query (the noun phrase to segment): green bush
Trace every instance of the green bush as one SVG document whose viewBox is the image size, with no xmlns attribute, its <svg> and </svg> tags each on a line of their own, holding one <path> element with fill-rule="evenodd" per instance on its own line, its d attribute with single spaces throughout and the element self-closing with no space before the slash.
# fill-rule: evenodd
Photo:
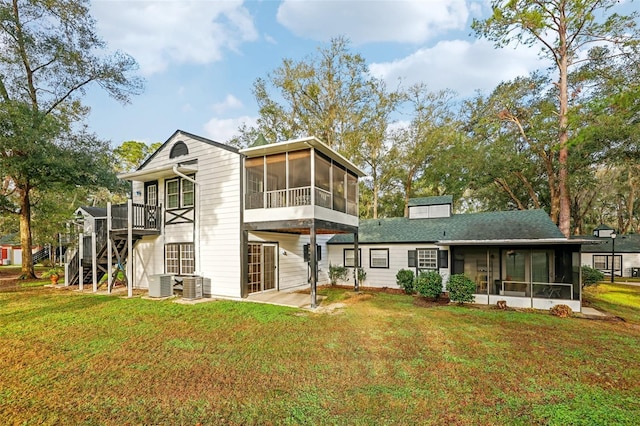
<svg viewBox="0 0 640 426">
<path fill-rule="evenodd" d="M 358 281 L 359 285 L 361 285 L 366 279 L 367 274 L 365 270 L 361 267 L 359 267 L 358 269 L 357 267 Z M 355 269 L 354 271 L 354 277 L 355 275 Z"/>
<path fill-rule="evenodd" d="M 442 278 L 440 274 L 436 271 L 430 271 L 426 272 L 421 272 L 417 278 L 415 284 L 415 289 L 421 296 L 425 297 L 429 297 L 433 298 L 437 300 L 442 293 Z"/>
<path fill-rule="evenodd" d="M 396 275 L 396 281 L 397 285 L 403 289 L 406 294 L 413 294 L 415 291 L 414 283 L 415 279 L 414 272 L 410 270 L 400 269 Z"/>
<path fill-rule="evenodd" d="M 456 274 L 451 276 L 450 277 L 447 286 L 447 292 L 448 290 L 450 300 L 461 304 L 465 302 L 475 302 L 474 294 L 477 284 L 464 274 Z"/>
<path fill-rule="evenodd" d="M 591 267 L 585 265 L 581 267 L 582 277 L 582 287 L 586 286 L 596 284 L 600 281 L 604 281 L 605 275 L 600 271 Z"/>
<path fill-rule="evenodd" d="M 348 281 L 348 268 L 341 266 L 334 266 L 330 264 L 329 267 L 329 273 L 328 273 L 331 285 L 336 285 L 338 281 Z"/>
</svg>

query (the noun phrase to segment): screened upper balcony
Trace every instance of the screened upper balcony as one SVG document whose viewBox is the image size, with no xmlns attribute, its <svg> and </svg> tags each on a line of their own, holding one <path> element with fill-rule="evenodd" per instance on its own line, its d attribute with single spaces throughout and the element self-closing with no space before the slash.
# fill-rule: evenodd
<svg viewBox="0 0 640 426">
<path fill-rule="evenodd" d="M 310 206 L 319 207 L 357 217 L 358 213 L 358 177 L 364 175 L 359 169 L 339 154 L 314 138 L 304 139 L 254 147 L 242 151 L 247 157 L 245 161 L 245 211 Z"/>
</svg>

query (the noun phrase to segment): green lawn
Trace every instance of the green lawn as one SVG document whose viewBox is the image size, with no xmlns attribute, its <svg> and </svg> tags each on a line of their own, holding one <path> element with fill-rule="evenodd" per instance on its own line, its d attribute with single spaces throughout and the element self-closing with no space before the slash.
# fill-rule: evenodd
<svg viewBox="0 0 640 426">
<path fill-rule="evenodd" d="M 596 286 L 590 286 L 585 288 L 583 292 L 583 299 L 591 306 L 619 317 L 631 323 L 640 324 L 640 286 L 635 286 L 620 284 L 601 283 Z"/>
<path fill-rule="evenodd" d="M 451 306 L 419 307 L 412 296 L 379 293 L 354 296 L 344 290 L 321 290 L 333 300 L 345 302 L 345 307 L 331 312 L 319 313 L 261 304 L 221 301 L 194 305 L 96 295 L 44 288 L 0 293 L 0 424 L 112 424 L 287 424 L 296 425 L 339 424 L 372 425 L 395 424 L 585 424 L 636 424 L 640 414 L 640 329 L 622 321 L 599 321 L 575 318 L 561 319 L 546 314 Z"/>
</svg>

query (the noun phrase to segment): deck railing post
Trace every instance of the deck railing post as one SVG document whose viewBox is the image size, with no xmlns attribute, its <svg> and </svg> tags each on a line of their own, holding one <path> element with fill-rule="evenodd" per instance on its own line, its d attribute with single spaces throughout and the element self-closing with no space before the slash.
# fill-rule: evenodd
<svg viewBox="0 0 640 426">
<path fill-rule="evenodd" d="M 128 297 L 133 297 L 133 241 L 133 227 L 132 229 L 133 221 L 133 209 L 132 200 L 128 198 L 127 205 L 127 214 L 128 218 L 127 229 L 127 244 L 128 248 L 127 257 L 127 264 L 126 268 L 127 274 Z"/>
<path fill-rule="evenodd" d="M 112 205 L 110 201 L 107 204 L 107 259 L 107 290 L 110 295 L 111 291 L 111 281 L 113 272 L 113 268 L 112 263 L 113 263 L 112 252 L 111 232 L 112 226 Z"/>
<path fill-rule="evenodd" d="M 79 290 L 83 291 L 83 283 L 84 279 L 83 272 L 83 266 L 82 266 L 84 251 L 84 234 L 80 232 L 79 237 L 78 261 L 79 263 L 78 268 L 79 286 Z"/>
<path fill-rule="evenodd" d="M 92 248 L 91 246 L 92 264 L 92 278 L 93 292 L 97 292 L 97 260 L 96 237 L 96 232 L 94 231 L 91 235 L 91 242 Z"/>
</svg>

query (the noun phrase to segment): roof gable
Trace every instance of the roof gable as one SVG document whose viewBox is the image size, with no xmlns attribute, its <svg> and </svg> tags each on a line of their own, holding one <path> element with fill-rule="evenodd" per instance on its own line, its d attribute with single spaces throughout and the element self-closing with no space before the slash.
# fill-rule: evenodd
<svg viewBox="0 0 640 426">
<path fill-rule="evenodd" d="M 155 157 L 161 152 L 171 146 L 173 142 L 177 142 L 181 135 L 185 137 L 217 147 L 235 153 L 239 152 L 237 148 L 233 147 L 199 136 L 190 133 L 182 130 L 178 129 L 148 158 L 136 169 L 138 171 L 144 169 L 148 164 L 152 162 Z"/>
</svg>

